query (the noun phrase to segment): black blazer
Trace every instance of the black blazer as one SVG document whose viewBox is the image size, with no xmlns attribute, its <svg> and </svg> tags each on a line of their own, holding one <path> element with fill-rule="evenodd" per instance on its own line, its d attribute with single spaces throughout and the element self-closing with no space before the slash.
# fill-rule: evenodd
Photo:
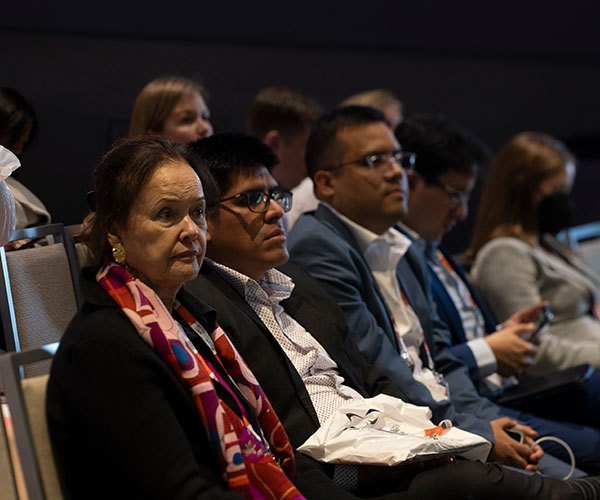
<svg viewBox="0 0 600 500">
<path fill-rule="evenodd" d="M 94 499 L 139 498 L 160 499 L 239 498 L 237 494 L 228 491 L 207 439 L 206 432 L 188 389 L 144 341 L 114 301 L 95 281 L 91 270 L 86 270 L 82 284 L 85 304 L 68 327 L 52 365 L 47 397 L 47 412 L 50 434 L 66 498 Z M 299 489 L 308 497 L 354 498 L 336 486 L 316 462 L 297 454 L 297 475 L 305 481 Z M 183 290 L 178 297 L 196 318 L 209 324 L 215 320 L 215 311 Z M 200 339 L 190 338 L 204 356 L 208 350 Z"/>
<path fill-rule="evenodd" d="M 81 311 L 73 319 L 64 335 L 52 365 L 47 395 L 47 412 L 50 434 L 66 496 L 73 498 L 149 498 L 194 499 L 202 495 L 208 498 L 239 498 L 227 490 L 209 445 L 199 414 L 186 387 L 144 341 L 114 301 L 95 281 L 91 270 L 86 270 L 82 285 L 85 303 Z M 215 313 L 192 297 L 185 297 L 184 301 L 198 320 Z"/>
</svg>

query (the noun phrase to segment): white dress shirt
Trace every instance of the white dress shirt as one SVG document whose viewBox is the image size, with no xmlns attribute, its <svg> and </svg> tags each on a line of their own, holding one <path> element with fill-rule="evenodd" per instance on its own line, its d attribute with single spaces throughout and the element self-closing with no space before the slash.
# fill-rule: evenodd
<svg viewBox="0 0 600 500">
<path fill-rule="evenodd" d="M 385 233 L 378 235 L 361 226 L 344 216 L 328 205 L 335 214 L 350 227 L 366 260 L 391 314 L 400 352 L 406 349 L 410 358 L 414 378 L 426 386 L 435 400 L 449 399 L 448 388 L 441 375 L 435 372 L 433 362 L 424 343 L 425 339 L 422 326 L 417 315 L 408 302 L 403 296 L 397 276 L 397 266 L 400 260 L 407 252 L 412 241 L 392 226 Z M 423 347 L 427 355 L 427 364 L 423 363 L 420 354 Z"/>
</svg>

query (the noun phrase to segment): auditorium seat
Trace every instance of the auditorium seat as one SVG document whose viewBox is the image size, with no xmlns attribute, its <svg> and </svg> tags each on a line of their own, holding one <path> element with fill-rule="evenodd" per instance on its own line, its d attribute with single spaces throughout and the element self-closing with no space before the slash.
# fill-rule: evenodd
<svg viewBox="0 0 600 500">
<path fill-rule="evenodd" d="M 27 497 L 31 500 L 61 500 L 63 496 L 55 464 L 48 432 L 45 408 L 45 403 L 48 374 L 23 378 L 24 366 L 40 363 L 51 358 L 58 347 L 58 342 L 28 351 L 7 353 L 0 355 L 0 374 L 2 386 L 11 418 L 16 450 L 21 466 Z"/>
<path fill-rule="evenodd" d="M 8 251 L 0 246 L 0 314 L 4 339 L 4 345 L 7 351 L 25 350 L 58 341 L 82 302 L 79 290 L 79 272 L 72 239 L 61 223 L 15 231 L 10 241 L 24 239 L 37 240 L 44 244 Z"/>
</svg>

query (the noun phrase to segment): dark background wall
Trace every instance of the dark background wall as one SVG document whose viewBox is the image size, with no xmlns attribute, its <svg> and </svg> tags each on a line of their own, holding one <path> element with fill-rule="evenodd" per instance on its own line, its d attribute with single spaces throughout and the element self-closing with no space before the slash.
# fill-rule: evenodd
<svg viewBox="0 0 600 500">
<path fill-rule="evenodd" d="M 200 78 L 210 91 L 210 106 L 216 131 L 243 129 L 245 110 L 259 87 L 281 82 L 298 87 L 330 108 L 350 93 L 376 87 L 389 87 L 404 100 L 408 112 L 441 111 L 463 123 L 494 148 L 514 133 L 527 129 L 542 130 L 569 142 L 581 159 L 575 192 L 578 200 L 577 223 L 600 219 L 598 196 L 600 145 L 600 45 L 596 34 L 600 5 L 593 2 L 492 2 L 391 1 L 355 2 L 222 2 L 214 3 L 180 0 L 156 4 L 145 1 L 88 3 L 69 1 L 53 3 L 42 0 L 3 6 L 0 17 L 1 85 L 15 87 L 32 102 L 39 116 L 39 133 L 33 146 L 22 157 L 21 180 L 44 200 L 57 222 L 78 223 L 86 212 L 85 198 L 94 165 L 113 140 L 127 132 L 129 112 L 136 94 L 152 77 L 173 73 Z M 456 250 L 464 247 L 469 225 L 454 234 L 450 243 Z"/>
</svg>

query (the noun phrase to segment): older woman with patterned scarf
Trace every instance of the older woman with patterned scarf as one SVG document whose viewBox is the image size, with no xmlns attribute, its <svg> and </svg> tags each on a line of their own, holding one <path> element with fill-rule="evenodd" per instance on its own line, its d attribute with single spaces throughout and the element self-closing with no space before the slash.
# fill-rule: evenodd
<svg viewBox="0 0 600 500">
<path fill-rule="evenodd" d="M 213 311 L 186 293 L 182 286 L 197 275 L 204 256 L 206 241 L 204 185 L 210 181 L 198 178 L 185 149 L 161 138 L 140 138 L 121 141 L 104 156 L 95 172 L 95 209 L 86 226 L 87 240 L 99 267 L 84 270 L 82 282 L 86 303 L 66 331 L 53 363 L 48 390 L 47 410 L 50 432 L 65 491 L 72 498 L 162 498 L 166 499 L 219 498 L 303 498 L 292 482 L 295 468 L 294 456 L 285 432 L 258 383 L 217 322 Z"/>
</svg>

